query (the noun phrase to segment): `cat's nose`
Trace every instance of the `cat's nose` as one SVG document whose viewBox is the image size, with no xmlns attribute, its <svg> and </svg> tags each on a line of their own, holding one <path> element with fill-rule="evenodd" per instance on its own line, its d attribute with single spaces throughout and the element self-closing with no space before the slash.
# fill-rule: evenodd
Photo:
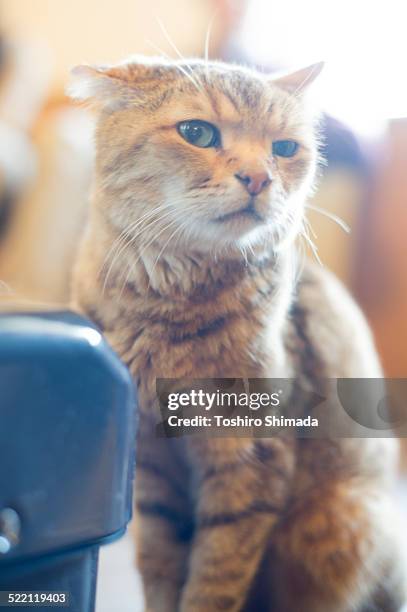
<svg viewBox="0 0 407 612">
<path fill-rule="evenodd" d="M 271 176 L 268 172 L 264 171 L 265 172 L 249 173 L 245 173 L 243 172 L 235 174 L 236 179 L 244 185 L 249 194 L 253 196 L 257 195 L 266 187 L 271 183 Z"/>
</svg>

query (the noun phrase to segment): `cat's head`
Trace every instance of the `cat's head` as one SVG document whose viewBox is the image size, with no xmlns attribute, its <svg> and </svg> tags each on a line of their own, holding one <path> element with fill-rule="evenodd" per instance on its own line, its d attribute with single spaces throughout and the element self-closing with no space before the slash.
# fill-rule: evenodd
<svg viewBox="0 0 407 612">
<path fill-rule="evenodd" d="M 134 245 L 154 244 L 167 249 L 181 249 L 214 252 L 270 242 L 274 249 L 298 231 L 302 218 L 304 201 L 313 183 L 318 159 L 318 148 L 315 117 L 307 102 L 306 89 L 323 67 L 318 64 L 285 76 L 274 78 L 239 66 L 195 60 L 188 63 L 138 57 L 116 66 L 95 68 L 83 66 L 73 70 L 74 80 L 71 92 L 74 97 L 92 102 L 98 109 L 96 176 L 96 203 L 112 225 L 120 232 L 128 230 Z"/>
</svg>

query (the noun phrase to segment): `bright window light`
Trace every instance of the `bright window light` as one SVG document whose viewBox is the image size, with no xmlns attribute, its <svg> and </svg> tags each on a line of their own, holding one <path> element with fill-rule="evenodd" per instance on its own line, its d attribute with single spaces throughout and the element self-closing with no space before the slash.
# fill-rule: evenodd
<svg viewBox="0 0 407 612">
<path fill-rule="evenodd" d="M 241 34 L 241 42 L 250 59 L 277 68 L 300 67 L 321 60 L 326 62 L 325 72 L 318 88 L 318 97 L 324 110 L 344 121 L 360 132 L 376 132 L 387 118 L 407 117 L 407 60 L 405 27 L 407 16 L 407 4 L 400 0 L 331 0 L 251 0 Z"/>
</svg>

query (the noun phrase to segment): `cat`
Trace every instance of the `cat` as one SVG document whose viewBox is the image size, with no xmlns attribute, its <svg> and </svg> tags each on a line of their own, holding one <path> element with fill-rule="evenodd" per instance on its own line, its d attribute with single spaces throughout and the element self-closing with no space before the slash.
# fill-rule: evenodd
<svg viewBox="0 0 407 612">
<path fill-rule="evenodd" d="M 135 515 L 138 565 L 143 581 L 147 612 L 236 612 L 242 610 L 293 612 L 398 611 L 405 594 L 388 489 L 395 472 L 397 449 L 395 439 L 330 439 L 181 437 L 176 439 L 156 437 L 155 428 L 159 415 L 155 390 L 156 378 L 243 378 L 302 377 L 312 382 L 317 377 L 381 377 L 381 370 L 370 332 L 359 309 L 334 277 L 312 264 L 299 265 L 295 242 L 303 227 L 305 202 L 315 182 L 319 160 L 318 119 L 308 94 L 323 65 L 318 64 L 286 75 L 269 76 L 241 66 L 195 60 L 188 62 L 136 56 L 114 67 L 76 67 L 70 95 L 91 104 L 97 113 L 95 174 L 91 208 L 73 273 L 72 298 L 76 308 L 97 323 L 134 378 L 139 398 L 139 426 L 135 488 Z"/>
</svg>

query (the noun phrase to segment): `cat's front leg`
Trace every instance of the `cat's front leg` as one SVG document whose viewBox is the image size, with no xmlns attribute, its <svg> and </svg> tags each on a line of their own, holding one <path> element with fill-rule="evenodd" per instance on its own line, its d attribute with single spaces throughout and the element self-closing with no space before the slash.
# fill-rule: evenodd
<svg viewBox="0 0 407 612">
<path fill-rule="evenodd" d="M 181 588 L 185 580 L 187 560 L 192 532 L 192 526 L 187 489 L 188 480 L 171 452 L 170 444 L 167 440 L 155 439 L 146 435 L 140 435 L 137 450 L 137 473 L 135 487 L 135 513 L 137 564 L 142 577 L 146 612 L 178 612 Z"/>
<path fill-rule="evenodd" d="M 238 612 L 243 608 L 250 587 L 270 537 L 271 532 L 280 515 L 285 504 L 287 491 L 292 472 L 294 451 L 291 442 L 273 439 L 259 441 L 247 440 L 216 439 L 218 440 L 195 441 L 197 453 L 193 458 L 203 462 L 196 512 L 196 530 L 189 561 L 188 578 L 182 594 L 180 612 Z"/>
</svg>

